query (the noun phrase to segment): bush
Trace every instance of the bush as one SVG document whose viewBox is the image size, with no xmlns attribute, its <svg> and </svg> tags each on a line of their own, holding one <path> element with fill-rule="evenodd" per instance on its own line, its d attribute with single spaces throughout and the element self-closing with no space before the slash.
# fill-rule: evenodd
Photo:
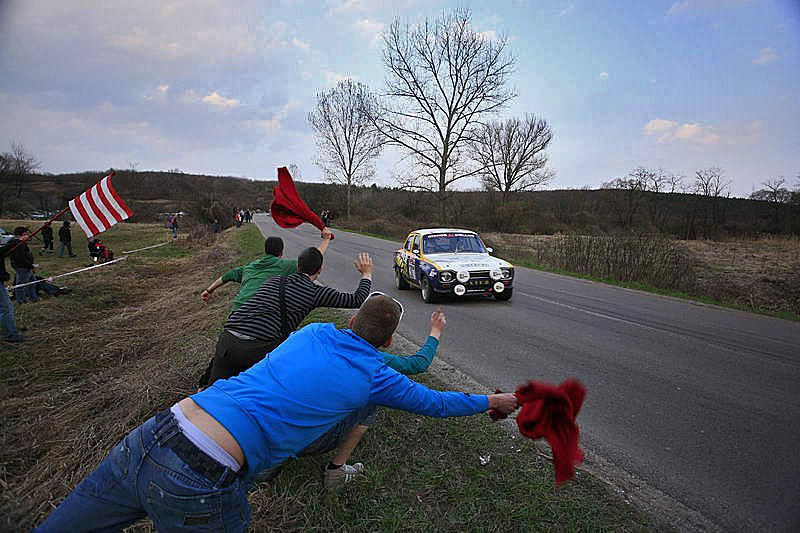
<svg viewBox="0 0 800 533">
<path fill-rule="evenodd" d="M 545 266 L 590 276 L 612 279 L 625 282 L 639 282 L 666 289 L 689 290 L 694 286 L 695 279 L 691 262 L 687 253 L 678 243 L 660 236 L 646 235 L 613 235 L 597 236 L 563 235 L 554 238 L 537 250 L 537 262 Z"/>
</svg>

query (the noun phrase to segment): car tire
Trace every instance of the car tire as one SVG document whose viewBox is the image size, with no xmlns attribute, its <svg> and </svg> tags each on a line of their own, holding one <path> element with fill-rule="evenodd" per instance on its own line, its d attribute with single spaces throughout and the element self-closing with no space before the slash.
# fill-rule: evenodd
<svg viewBox="0 0 800 533">
<path fill-rule="evenodd" d="M 425 278 L 423 278 L 420 284 L 421 294 L 422 298 L 426 303 L 431 304 L 436 302 L 437 298 L 435 293 L 430 285 L 429 281 Z"/>
<path fill-rule="evenodd" d="M 401 290 L 406 290 L 410 288 L 410 286 L 401 273 L 399 268 L 394 268 L 395 276 L 395 285 L 396 289 Z"/>
<path fill-rule="evenodd" d="M 497 301 L 507 301 L 511 299 L 513 292 L 513 288 L 507 288 L 501 293 L 494 293 L 494 296 Z"/>
</svg>

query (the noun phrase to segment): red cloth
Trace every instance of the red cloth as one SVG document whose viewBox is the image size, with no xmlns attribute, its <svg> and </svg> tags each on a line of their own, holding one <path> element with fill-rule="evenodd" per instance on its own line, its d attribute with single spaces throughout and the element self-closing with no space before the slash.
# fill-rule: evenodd
<svg viewBox="0 0 800 533">
<path fill-rule="evenodd" d="M 571 379 L 562 383 L 557 387 L 550 384 L 532 381 L 518 388 L 515 395 L 522 407 L 516 419 L 520 434 L 532 439 L 546 438 L 552 449 L 557 484 L 563 483 L 574 477 L 575 470 L 574 465 L 583 461 L 583 453 L 579 447 L 579 428 L 575 420 L 580 410 L 586 394 L 586 389 L 579 381 Z M 490 410 L 490 416 L 495 420 L 506 417 Z"/>
<path fill-rule="evenodd" d="M 273 220 L 280 226 L 286 228 L 294 228 L 305 222 L 310 223 L 321 230 L 325 227 L 318 215 L 309 208 L 299 195 L 296 189 L 290 173 L 286 167 L 279 167 L 278 172 L 278 186 L 273 189 L 274 198 L 270 208 Z"/>
</svg>

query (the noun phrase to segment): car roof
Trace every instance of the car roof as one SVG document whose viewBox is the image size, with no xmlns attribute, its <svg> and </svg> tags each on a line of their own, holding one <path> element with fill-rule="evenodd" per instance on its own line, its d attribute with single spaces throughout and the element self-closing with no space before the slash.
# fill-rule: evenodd
<svg viewBox="0 0 800 533">
<path fill-rule="evenodd" d="M 443 233 L 456 233 L 477 234 L 473 231 L 465 229 L 449 228 L 427 228 L 425 229 L 421 229 L 415 230 L 410 233 L 414 233 L 422 235 L 436 234 Z"/>
</svg>

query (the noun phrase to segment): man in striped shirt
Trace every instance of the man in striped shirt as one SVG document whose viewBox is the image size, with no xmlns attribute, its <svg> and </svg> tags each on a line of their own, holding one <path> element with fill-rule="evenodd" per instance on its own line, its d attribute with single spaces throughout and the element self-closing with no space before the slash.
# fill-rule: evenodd
<svg viewBox="0 0 800 533">
<path fill-rule="evenodd" d="M 362 275 L 355 292 L 346 293 L 314 283 L 322 272 L 323 254 L 315 247 L 304 249 L 297 259 L 298 272 L 285 276 L 275 276 L 264 283 L 255 294 L 228 318 L 217 344 L 209 381 L 209 385 L 220 379 L 232 377 L 249 368 L 282 343 L 303 320 L 310 311 L 317 307 L 359 308 L 370 292 L 373 267 L 369 254 L 361 253 L 354 262 L 356 270 Z"/>
</svg>

